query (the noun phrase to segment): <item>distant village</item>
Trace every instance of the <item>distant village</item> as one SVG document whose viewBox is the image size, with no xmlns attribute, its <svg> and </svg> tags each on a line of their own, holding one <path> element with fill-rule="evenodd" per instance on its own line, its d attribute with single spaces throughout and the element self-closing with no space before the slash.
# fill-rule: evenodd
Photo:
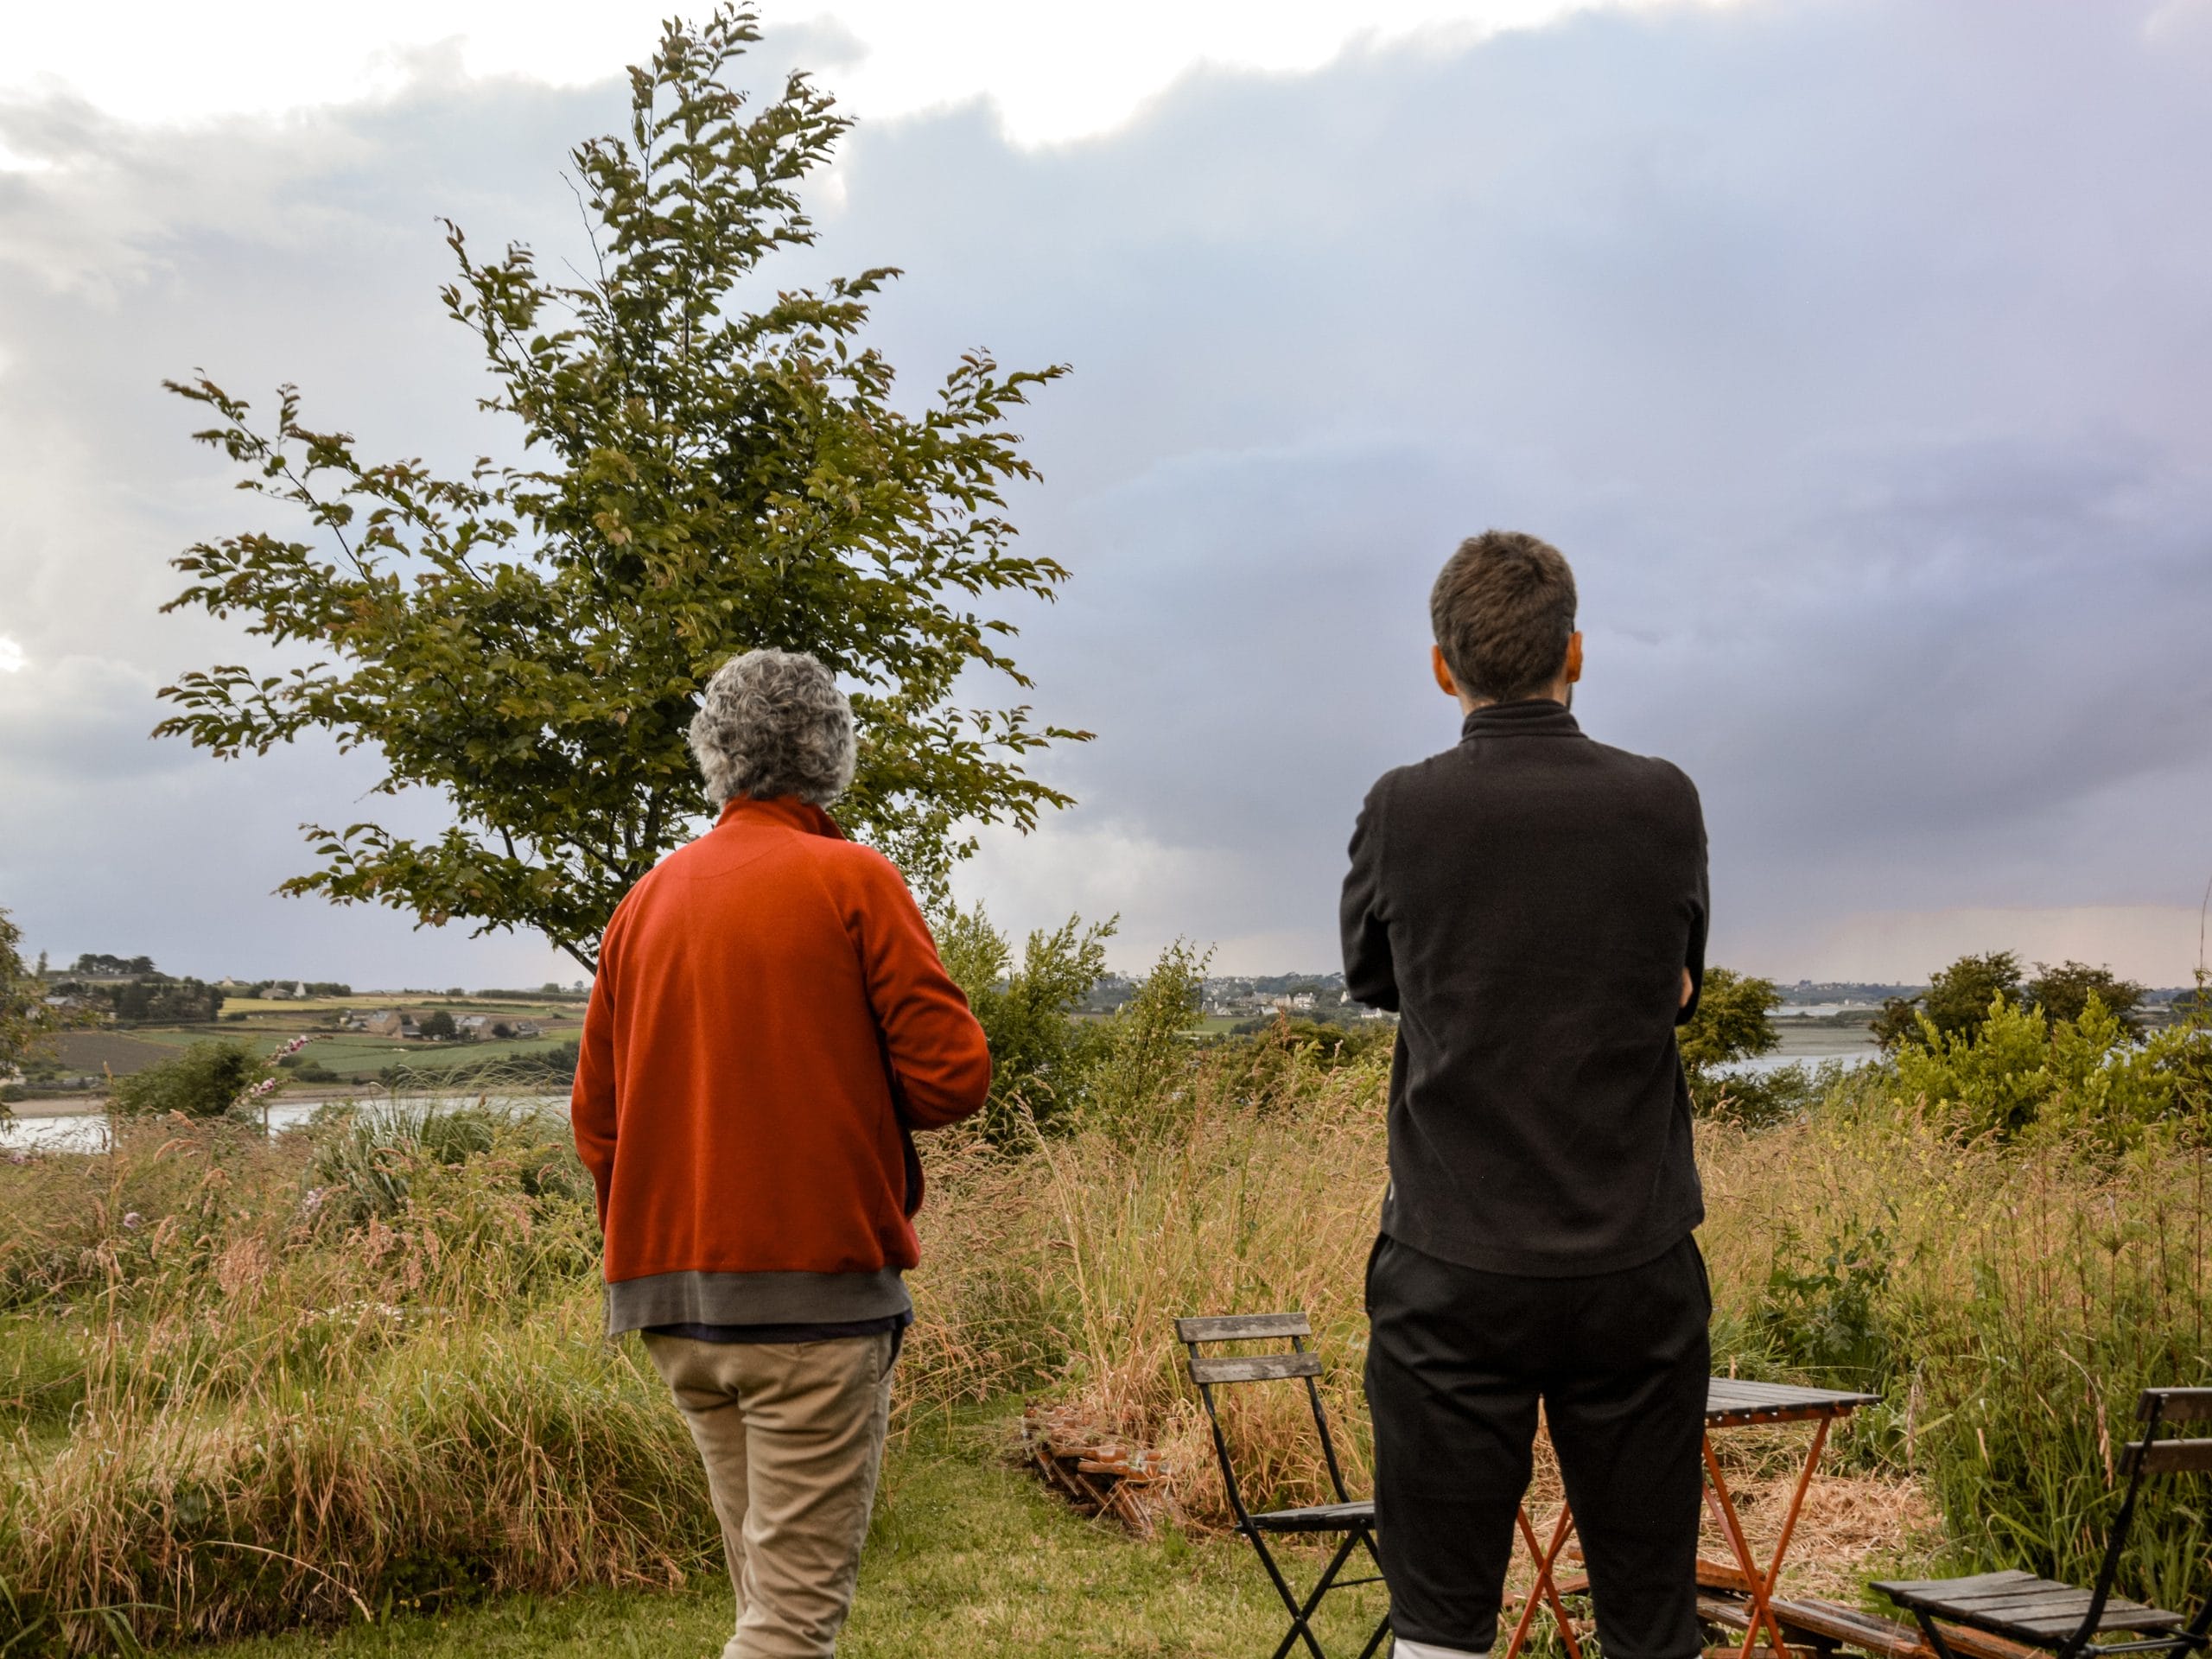
<svg viewBox="0 0 2212 1659">
<path fill-rule="evenodd" d="M 1281 1018 L 1330 1023 L 1391 1019 L 1389 1015 L 1350 1001 L 1341 971 L 1255 976 L 1209 976 L 1201 982 L 1199 1014 L 1208 1020 L 1266 1021 Z M 1101 1016 L 1118 1012 L 1141 988 L 1139 981 L 1110 972 L 1101 978 L 1080 1008 L 1082 1014 Z"/>
</svg>

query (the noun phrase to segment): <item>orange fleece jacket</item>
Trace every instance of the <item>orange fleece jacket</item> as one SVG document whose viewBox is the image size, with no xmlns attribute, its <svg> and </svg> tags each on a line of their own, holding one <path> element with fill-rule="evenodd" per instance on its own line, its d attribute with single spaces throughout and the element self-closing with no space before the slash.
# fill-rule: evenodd
<svg viewBox="0 0 2212 1659">
<path fill-rule="evenodd" d="M 925 921 L 897 870 L 879 854 L 846 841 L 824 812 L 788 798 L 731 800 L 711 832 L 664 858 L 622 899 L 603 937 L 571 1101 L 575 1143 L 596 1185 L 608 1283 L 681 1271 L 861 1273 L 914 1267 L 919 1252 L 910 1219 L 922 1196 L 908 1130 L 945 1126 L 981 1108 L 992 1071 L 984 1033 L 941 963 Z"/>
</svg>

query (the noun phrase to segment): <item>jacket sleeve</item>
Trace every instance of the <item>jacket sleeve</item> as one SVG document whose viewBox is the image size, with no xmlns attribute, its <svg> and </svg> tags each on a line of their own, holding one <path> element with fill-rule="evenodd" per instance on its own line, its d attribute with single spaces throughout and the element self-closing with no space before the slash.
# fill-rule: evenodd
<svg viewBox="0 0 2212 1659">
<path fill-rule="evenodd" d="M 600 1222 L 604 1229 L 615 1152 L 617 1114 L 613 1044 L 615 966 L 619 948 L 617 929 L 612 922 L 604 936 L 585 1017 L 571 1098 L 570 1117 L 576 1149 L 594 1185 Z"/>
<path fill-rule="evenodd" d="M 1694 785 L 1684 778 L 1695 846 L 1694 869 L 1688 901 L 1690 924 L 1684 965 L 1690 976 L 1691 995 L 1677 1012 L 1676 1027 L 1685 1025 L 1695 1015 L 1700 1001 L 1710 915 L 1707 841 L 1701 814 L 1701 806 Z"/>
<path fill-rule="evenodd" d="M 1350 996 L 1364 1005 L 1395 1013 L 1401 1003 L 1389 942 L 1381 869 L 1385 784 L 1379 781 L 1368 795 L 1356 824 L 1350 848 L 1351 867 L 1344 884 L 1340 910 L 1345 985 Z"/>
<path fill-rule="evenodd" d="M 942 965 L 925 920 L 895 868 L 878 855 L 868 853 L 864 863 L 863 890 L 853 919 L 868 996 L 909 1128 L 938 1128 L 970 1116 L 985 1104 L 993 1075 L 988 1040 L 961 990 Z"/>
</svg>

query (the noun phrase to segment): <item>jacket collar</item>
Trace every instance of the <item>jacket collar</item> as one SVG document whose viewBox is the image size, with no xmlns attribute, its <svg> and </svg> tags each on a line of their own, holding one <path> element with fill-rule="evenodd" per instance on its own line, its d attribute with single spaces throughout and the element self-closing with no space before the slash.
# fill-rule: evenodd
<svg viewBox="0 0 2212 1659">
<path fill-rule="evenodd" d="M 1485 704 L 1465 715 L 1462 728 L 1462 741 L 1480 737 L 1580 735 L 1580 725 L 1564 705 L 1547 698 L 1530 698 L 1509 702 Z"/>
<path fill-rule="evenodd" d="M 762 800 L 738 795 L 727 801 L 717 820 L 717 829 L 741 822 L 748 825 L 781 827 L 836 839 L 845 839 L 842 831 L 824 810 L 788 794 Z"/>
</svg>

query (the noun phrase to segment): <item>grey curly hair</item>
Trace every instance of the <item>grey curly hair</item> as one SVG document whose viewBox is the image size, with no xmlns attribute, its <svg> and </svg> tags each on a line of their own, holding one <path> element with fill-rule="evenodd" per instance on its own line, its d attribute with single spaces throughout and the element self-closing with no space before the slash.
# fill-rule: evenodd
<svg viewBox="0 0 2212 1659">
<path fill-rule="evenodd" d="M 718 808 L 737 795 L 762 799 L 790 795 L 817 806 L 827 806 L 851 783 L 855 766 L 855 735 L 850 705 L 827 668 L 811 655 L 764 647 L 734 657 L 715 672 L 702 691 L 700 709 L 688 728 L 689 745 L 702 771 L 708 795 Z"/>
</svg>

